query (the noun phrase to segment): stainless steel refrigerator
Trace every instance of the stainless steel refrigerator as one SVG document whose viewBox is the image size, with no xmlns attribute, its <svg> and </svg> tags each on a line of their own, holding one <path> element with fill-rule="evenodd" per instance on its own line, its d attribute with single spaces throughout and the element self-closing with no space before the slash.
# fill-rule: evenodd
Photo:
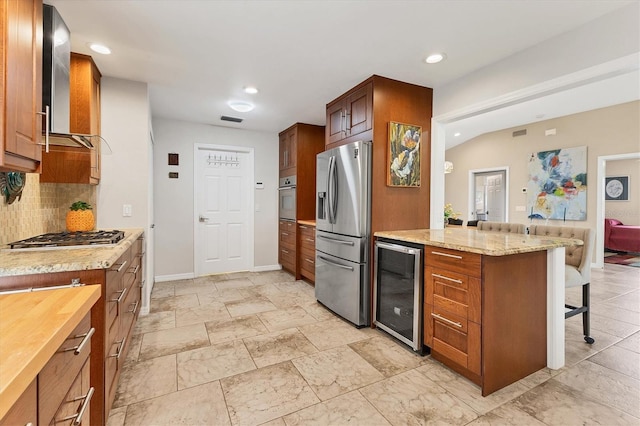
<svg viewBox="0 0 640 426">
<path fill-rule="evenodd" d="M 317 154 L 316 207 L 316 232 L 315 296 L 317 300 L 331 310 L 359 327 L 370 325 L 370 271 L 369 271 L 371 215 L 371 159 L 372 153 L 371 142 L 358 141 Z"/>
</svg>

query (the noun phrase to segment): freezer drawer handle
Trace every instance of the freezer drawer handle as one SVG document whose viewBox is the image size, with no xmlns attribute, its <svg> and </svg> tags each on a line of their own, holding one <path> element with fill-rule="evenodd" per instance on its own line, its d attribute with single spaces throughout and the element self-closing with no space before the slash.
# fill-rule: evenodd
<svg viewBox="0 0 640 426">
<path fill-rule="evenodd" d="M 355 245 L 354 242 L 350 241 L 346 241 L 328 237 L 322 235 L 318 235 L 317 238 L 323 239 L 333 243 L 346 245 L 353 246 Z"/>
<path fill-rule="evenodd" d="M 435 313 L 431 313 L 432 317 L 447 323 L 451 325 L 453 325 L 459 328 L 461 328 L 463 327 L 461 323 L 450 320 Z"/>
<path fill-rule="evenodd" d="M 443 256 L 457 259 L 461 259 L 463 258 L 462 256 L 454 255 L 449 254 L 435 251 L 430 252 L 435 255 Z"/>
<path fill-rule="evenodd" d="M 340 267 L 338 268 L 346 269 L 352 271 L 354 270 L 354 268 L 350 266 L 344 265 L 334 262 L 329 259 L 322 256 L 317 256 L 321 259 L 327 263 L 333 266 Z"/>
<path fill-rule="evenodd" d="M 449 281 L 454 282 L 460 284 L 462 284 L 462 280 L 451 278 L 441 275 L 433 273 L 432 272 L 432 276 L 438 278 Z"/>
</svg>

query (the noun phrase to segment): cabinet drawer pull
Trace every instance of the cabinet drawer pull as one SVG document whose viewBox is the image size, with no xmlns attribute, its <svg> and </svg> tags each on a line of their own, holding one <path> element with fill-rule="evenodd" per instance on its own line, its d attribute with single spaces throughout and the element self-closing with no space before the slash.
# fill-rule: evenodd
<svg viewBox="0 0 640 426">
<path fill-rule="evenodd" d="M 453 321 L 441 316 L 441 315 L 434 313 L 430 314 L 435 318 L 445 322 L 451 325 L 453 325 L 459 328 L 461 328 L 463 327 L 461 323 Z"/>
<path fill-rule="evenodd" d="M 305 240 L 309 242 L 313 242 L 311 243 L 315 242 L 315 240 L 310 238 L 306 238 Z"/>
<path fill-rule="evenodd" d="M 451 278 L 441 275 L 433 273 L 432 272 L 432 276 L 438 278 L 445 280 L 446 280 L 460 284 L 464 283 L 463 282 L 462 280 Z"/>
<path fill-rule="evenodd" d="M 115 354 L 111 354 L 107 357 L 114 357 L 117 359 L 119 359 L 121 355 L 124 346 L 125 340 L 126 339 L 122 339 L 122 340 L 118 342 L 119 341 L 114 342 L 119 344 L 118 348 Z"/>
<path fill-rule="evenodd" d="M 458 259 L 462 259 L 463 257 L 461 256 L 444 253 L 435 251 L 430 252 L 435 255 L 443 256 Z"/>
<path fill-rule="evenodd" d="M 134 314 L 134 316 L 136 312 L 139 304 L 139 301 L 136 301 L 133 307 L 133 309 L 128 311 L 128 312 Z"/>
<path fill-rule="evenodd" d="M 111 299 L 110 301 L 118 303 L 118 304 L 121 303 L 122 299 L 123 299 L 125 294 L 127 290 L 126 286 L 125 288 L 118 292 L 120 293 L 118 297 L 115 299 Z M 116 293 L 118 293 L 117 291 Z"/>
<path fill-rule="evenodd" d="M 131 272 L 132 267 L 131 269 L 130 267 L 128 272 L 132 274 L 136 274 L 138 272 L 140 265 L 136 265 L 136 267 L 132 269 L 134 270 L 132 271 Z"/>
<path fill-rule="evenodd" d="M 290 254 L 288 253 L 290 252 L 284 249 L 281 250 L 281 251 L 286 254 Z"/>
<path fill-rule="evenodd" d="M 73 399 L 72 401 L 76 401 L 83 400 L 82 406 L 81 406 L 79 411 L 75 414 L 55 421 L 56 423 L 71 420 L 73 419 L 72 425 L 76 426 L 82 424 L 82 418 L 86 411 L 89 406 L 91 399 L 94 393 L 94 387 L 91 387 L 85 396 L 78 397 Z"/>
<path fill-rule="evenodd" d="M 96 329 L 92 327 L 87 333 L 79 335 L 76 335 L 75 338 L 78 338 L 83 337 L 83 340 L 77 346 L 64 349 L 62 352 L 73 351 L 74 351 L 74 355 L 79 355 L 81 351 L 82 351 L 84 347 L 90 340 Z"/>
<path fill-rule="evenodd" d="M 306 229 L 304 230 L 308 229 L 307 226 L 301 225 L 299 225 L 300 230 L 301 229 Z"/>
<path fill-rule="evenodd" d="M 284 236 L 288 236 L 289 234 L 285 232 L 281 232 L 282 235 Z"/>
<path fill-rule="evenodd" d="M 315 264 L 315 261 L 307 258 L 305 258 L 305 261 L 311 263 L 311 264 Z"/>
<path fill-rule="evenodd" d="M 127 261 L 124 261 L 122 264 L 121 263 L 117 269 L 110 269 L 110 271 L 120 272 L 122 269 L 127 263 Z M 113 265 L 114 267 L 118 265 Z"/>
</svg>

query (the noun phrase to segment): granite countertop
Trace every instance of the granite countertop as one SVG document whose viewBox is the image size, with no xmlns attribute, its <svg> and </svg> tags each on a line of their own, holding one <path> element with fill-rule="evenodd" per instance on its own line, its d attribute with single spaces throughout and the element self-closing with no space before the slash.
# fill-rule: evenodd
<svg viewBox="0 0 640 426">
<path fill-rule="evenodd" d="M 418 229 L 414 230 L 384 231 L 374 232 L 376 237 L 385 238 L 462 251 L 492 256 L 500 256 L 544 250 L 575 245 L 584 245 L 582 240 L 553 237 L 532 236 L 523 234 L 517 234 L 483 231 L 472 228 L 459 228 L 455 227 L 442 230 Z"/>
<path fill-rule="evenodd" d="M 141 228 L 133 229 L 119 229 L 125 232 L 125 238 L 115 245 L 107 245 L 79 246 L 60 248 L 22 249 L 9 249 L 8 246 L 0 247 L 0 276 L 28 275 L 32 274 L 99 269 L 106 269 L 112 266 L 143 232 Z"/>
<path fill-rule="evenodd" d="M 0 419 L 4 416 L 84 317 L 99 298 L 101 293 L 100 285 L 91 285 L 79 287 L 4 295 L 0 296 Z"/>
<path fill-rule="evenodd" d="M 298 224 L 310 226 L 315 227 L 316 225 L 316 221 L 314 220 L 298 220 L 297 222 Z"/>
</svg>

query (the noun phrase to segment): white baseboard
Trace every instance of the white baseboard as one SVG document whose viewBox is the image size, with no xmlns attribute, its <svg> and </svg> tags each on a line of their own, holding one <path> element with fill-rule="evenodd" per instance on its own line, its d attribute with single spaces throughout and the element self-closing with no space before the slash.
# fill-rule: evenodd
<svg viewBox="0 0 640 426">
<path fill-rule="evenodd" d="M 280 264 L 276 264 L 274 265 L 256 266 L 251 269 L 251 272 L 263 272 L 270 271 L 281 270 L 282 268 Z"/>
<path fill-rule="evenodd" d="M 169 275 L 155 276 L 155 282 L 162 282 L 180 280 L 188 279 L 192 279 L 195 277 L 194 273 L 184 273 L 182 274 L 175 274 Z"/>
</svg>

